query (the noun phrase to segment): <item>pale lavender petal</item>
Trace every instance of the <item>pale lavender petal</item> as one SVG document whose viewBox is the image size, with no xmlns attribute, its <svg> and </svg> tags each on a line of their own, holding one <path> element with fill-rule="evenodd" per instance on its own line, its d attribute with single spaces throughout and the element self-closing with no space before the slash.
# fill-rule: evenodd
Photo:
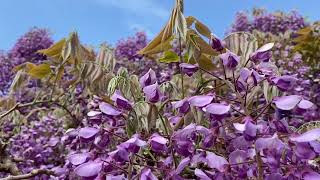
<svg viewBox="0 0 320 180">
<path fill-rule="evenodd" d="M 91 117 L 96 116 L 102 114 L 102 112 L 98 111 L 89 111 L 87 114 L 87 116 Z"/>
<path fill-rule="evenodd" d="M 177 173 L 175 174 L 180 174 L 189 163 L 190 163 L 191 159 L 188 157 L 183 159 L 182 159 L 177 168 L 175 172 Z"/>
<path fill-rule="evenodd" d="M 99 131 L 99 129 L 90 127 L 83 127 L 85 128 L 81 128 L 79 131 L 79 135 L 80 137 L 85 139 L 89 139 L 95 136 Z"/>
<path fill-rule="evenodd" d="M 283 96 L 276 100 L 275 99 L 275 103 L 276 107 L 282 110 L 291 110 L 295 108 L 298 103 L 302 100 L 302 97 L 297 95 L 291 95 L 289 96 Z"/>
<path fill-rule="evenodd" d="M 90 155 L 87 153 L 76 153 L 78 154 L 73 154 L 68 157 L 68 159 L 73 165 L 77 165 L 76 166 L 84 163 L 89 159 Z"/>
<path fill-rule="evenodd" d="M 214 98 L 213 96 L 205 95 L 197 95 L 199 96 L 194 96 L 190 98 L 189 98 L 188 102 L 189 100 L 190 105 L 198 107 L 203 107 L 207 105 L 212 102 L 213 98 Z"/>
<path fill-rule="evenodd" d="M 257 52 L 263 52 L 271 50 L 274 45 L 274 43 L 268 43 L 264 45 L 257 50 Z"/>
<path fill-rule="evenodd" d="M 208 161 L 208 165 L 210 168 L 214 168 L 220 171 L 220 172 L 224 172 L 226 169 L 226 165 L 228 165 L 228 162 L 224 157 L 216 155 L 216 154 L 211 152 L 207 152 L 207 154 L 206 158 Z"/>
<path fill-rule="evenodd" d="M 297 136 L 290 137 L 291 142 L 292 141 L 299 142 L 308 142 L 316 140 L 320 138 L 320 128 L 316 128 L 318 129 L 314 129 Z"/>
<path fill-rule="evenodd" d="M 304 173 L 303 177 L 304 179 L 305 180 L 319 180 L 320 178 L 320 174 L 316 172 L 312 171 L 310 172 Z"/>
<path fill-rule="evenodd" d="M 227 105 L 216 103 L 212 103 L 203 108 L 204 111 L 214 115 L 223 115 L 228 113 L 231 107 L 229 106 L 231 105 Z"/>
<path fill-rule="evenodd" d="M 88 177 L 86 178 L 97 176 L 101 170 L 102 168 L 102 163 L 100 162 L 88 162 L 83 164 L 82 164 L 74 169 L 75 172 L 78 176 L 83 177 Z"/>
<path fill-rule="evenodd" d="M 202 180 L 210 180 L 212 179 L 208 177 L 202 170 L 197 168 L 196 170 L 195 168 L 195 175 Z"/>
<path fill-rule="evenodd" d="M 117 116 L 121 114 L 121 112 L 116 109 L 112 106 L 111 105 L 104 102 L 103 102 L 99 104 L 99 108 L 104 114 L 112 116 Z"/>
<path fill-rule="evenodd" d="M 307 100 L 302 99 L 299 103 L 298 106 L 299 108 L 304 109 L 309 109 L 315 105 L 311 102 Z"/>
<path fill-rule="evenodd" d="M 245 131 L 245 124 L 237 123 L 233 123 L 233 125 L 235 128 L 237 130 L 241 132 Z"/>
<path fill-rule="evenodd" d="M 146 86 L 153 84 L 156 82 L 156 76 L 155 71 L 154 71 L 151 69 L 149 69 L 149 70 L 146 74 L 141 77 L 139 81 L 143 89 Z"/>
<path fill-rule="evenodd" d="M 256 143 L 255 141 L 255 146 L 258 151 L 265 150 L 263 149 L 268 149 L 273 150 L 271 149 L 282 150 L 284 148 L 286 148 L 286 145 L 279 139 L 277 134 L 275 133 L 272 137 L 268 138 L 261 138 L 257 139 Z"/>
<path fill-rule="evenodd" d="M 232 164 L 236 164 L 243 163 L 248 157 L 248 153 L 246 151 L 240 150 L 236 150 L 232 152 L 231 152 L 229 156 L 229 162 Z"/>
<path fill-rule="evenodd" d="M 127 178 L 125 178 L 124 174 L 120 174 L 122 175 L 108 175 L 106 176 L 106 180 L 127 180 Z"/>
</svg>

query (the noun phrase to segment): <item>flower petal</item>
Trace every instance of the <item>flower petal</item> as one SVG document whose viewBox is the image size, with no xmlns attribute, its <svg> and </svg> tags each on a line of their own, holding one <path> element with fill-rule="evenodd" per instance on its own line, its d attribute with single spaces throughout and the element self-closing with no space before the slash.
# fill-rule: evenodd
<svg viewBox="0 0 320 180">
<path fill-rule="evenodd" d="M 104 102 L 103 102 L 99 104 L 99 108 L 104 114 L 112 116 L 117 116 L 121 114 L 121 112 L 116 109 L 112 106 L 111 105 Z"/>
<path fill-rule="evenodd" d="M 86 162 L 90 156 L 88 153 L 76 153 L 78 154 L 73 154 L 68 157 L 68 159 L 72 164 L 77 166 L 78 165 L 82 164 Z"/>
<path fill-rule="evenodd" d="M 231 105 L 227 105 L 216 103 L 212 103 L 210 104 L 204 108 L 203 109 L 204 111 L 214 115 L 223 115 L 228 113 L 231 107 L 229 106 Z"/>
<path fill-rule="evenodd" d="M 315 105 L 311 102 L 307 100 L 304 100 L 304 99 L 300 101 L 298 105 L 299 108 L 304 109 L 308 109 L 312 107 L 313 106 Z"/>
<path fill-rule="evenodd" d="M 302 97 L 297 95 L 291 95 L 289 96 L 283 96 L 276 100 L 275 99 L 275 103 L 276 107 L 282 110 L 291 110 L 295 108 L 298 103 L 302 100 Z"/>
<path fill-rule="evenodd" d="M 77 175 L 83 177 L 93 177 L 98 175 L 102 168 L 102 163 L 100 162 L 94 162 L 90 161 L 92 162 L 88 162 L 81 165 L 75 168 L 74 170 Z"/>
<path fill-rule="evenodd" d="M 320 138 L 320 128 L 316 128 L 318 129 L 314 129 L 304 133 L 298 136 L 292 137 L 290 137 L 291 142 L 292 141 L 299 142 L 308 142 L 316 140 Z"/>
<path fill-rule="evenodd" d="M 207 154 L 206 158 L 208 161 L 208 165 L 210 168 L 214 168 L 219 170 L 220 172 L 224 172 L 225 170 L 225 165 L 229 164 L 228 163 L 228 162 L 225 158 L 221 156 L 217 156 L 216 154 L 211 152 L 207 152 Z"/>
<path fill-rule="evenodd" d="M 202 170 L 197 168 L 196 170 L 195 168 L 195 175 L 201 179 L 202 180 L 210 180 L 212 179 L 208 177 Z"/>
<path fill-rule="evenodd" d="M 83 127 L 85 128 L 81 128 L 79 131 L 79 135 L 80 137 L 85 139 L 89 139 L 95 136 L 99 131 L 99 129 L 90 127 Z"/>
<path fill-rule="evenodd" d="M 190 98 L 189 98 L 188 102 L 189 100 L 190 105 L 198 107 L 203 107 L 207 105 L 212 102 L 213 98 L 214 98 L 213 96 L 205 95 L 197 95 L 199 96 L 194 96 Z"/>
</svg>

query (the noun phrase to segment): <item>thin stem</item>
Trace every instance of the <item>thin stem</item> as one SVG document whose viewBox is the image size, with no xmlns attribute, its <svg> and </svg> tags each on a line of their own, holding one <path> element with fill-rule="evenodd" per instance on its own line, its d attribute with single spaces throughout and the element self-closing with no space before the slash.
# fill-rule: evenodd
<svg viewBox="0 0 320 180">
<path fill-rule="evenodd" d="M 19 109 L 22 108 L 31 106 L 44 103 L 48 103 L 52 101 L 36 101 L 34 102 L 27 103 L 23 104 L 18 103 L 20 102 L 17 103 L 10 109 L 4 113 L 0 115 L 0 119 L 4 118 L 5 117 L 14 111 Z"/>
<path fill-rule="evenodd" d="M 54 175 L 54 172 L 46 169 L 35 169 L 37 170 L 32 170 L 30 173 L 21 175 L 11 176 L 11 175 L 5 178 L 0 179 L 2 180 L 14 180 L 29 179 L 41 174 L 52 175 Z"/>
<path fill-rule="evenodd" d="M 184 76 L 181 66 L 180 68 L 181 80 L 181 84 L 182 98 L 186 97 L 185 96 L 184 91 Z M 181 37 L 179 34 L 179 47 L 180 51 L 179 49 L 180 64 L 183 63 L 182 50 L 182 46 Z"/>
<path fill-rule="evenodd" d="M 232 109 L 237 112 L 244 116 L 245 116 L 247 115 L 243 113 L 236 109 L 235 107 L 231 106 Z"/>
<path fill-rule="evenodd" d="M 169 131 L 163 118 L 161 114 L 159 112 L 159 116 L 161 120 L 161 122 L 164 128 L 165 132 L 166 135 L 169 136 Z"/>
<path fill-rule="evenodd" d="M 257 149 L 255 149 L 256 153 L 256 157 L 257 167 L 258 175 L 257 179 L 259 180 L 263 180 L 263 163 L 262 159 L 260 155 L 260 152 L 257 151 Z"/>
<path fill-rule="evenodd" d="M 207 73 L 216 78 L 220 80 L 224 80 L 223 79 L 212 73 L 206 70 L 201 67 L 199 67 L 199 69 Z"/>
<path fill-rule="evenodd" d="M 223 63 L 223 60 L 221 58 L 220 62 L 221 66 L 222 66 L 225 80 L 227 80 L 227 77 L 225 67 Z"/>
<path fill-rule="evenodd" d="M 104 160 L 101 160 L 104 162 L 110 164 L 110 165 L 115 167 L 121 170 L 127 174 L 130 173 L 128 171 L 123 168 L 112 163 Z"/>
<path fill-rule="evenodd" d="M 246 107 L 247 102 L 247 98 L 249 87 L 249 83 L 246 88 L 246 90 L 244 100 L 244 107 Z"/>
<path fill-rule="evenodd" d="M 267 104 L 263 109 L 254 119 L 255 122 L 267 109 L 271 104 L 273 102 L 271 102 Z"/>
<path fill-rule="evenodd" d="M 236 92 L 238 92 L 237 87 L 235 76 L 234 71 L 232 71 L 233 78 L 234 82 L 234 87 Z"/>
</svg>

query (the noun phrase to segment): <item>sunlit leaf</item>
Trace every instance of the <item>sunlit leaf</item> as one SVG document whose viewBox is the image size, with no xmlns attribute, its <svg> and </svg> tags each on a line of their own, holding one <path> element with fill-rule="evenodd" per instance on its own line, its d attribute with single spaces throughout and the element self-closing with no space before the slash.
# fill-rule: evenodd
<svg viewBox="0 0 320 180">
<path fill-rule="evenodd" d="M 209 39 L 211 38 L 211 32 L 209 28 L 205 25 L 199 21 L 197 20 L 195 24 L 195 27 L 198 32 Z"/>
<path fill-rule="evenodd" d="M 168 51 L 164 52 L 163 58 L 162 56 L 159 60 L 159 61 L 165 63 L 179 62 L 179 57 L 175 52 L 171 51 Z"/>
<path fill-rule="evenodd" d="M 19 70 L 16 74 L 13 80 L 9 89 L 9 94 L 13 94 L 22 88 L 28 81 L 28 77 L 24 71 L 23 70 Z"/>
<path fill-rule="evenodd" d="M 49 64 L 41 64 L 39 65 L 33 66 L 28 72 L 28 74 L 32 76 L 34 78 L 41 79 L 47 76 L 51 73 L 51 69 Z"/>
<path fill-rule="evenodd" d="M 198 63 L 201 68 L 207 70 L 207 71 L 211 71 L 215 69 L 215 66 L 212 61 L 207 55 L 201 54 L 200 58 L 198 59 L 197 60 Z"/>
<path fill-rule="evenodd" d="M 186 21 L 188 29 L 190 26 L 192 26 L 193 22 L 194 23 L 196 19 L 192 16 L 188 16 L 187 18 L 186 16 Z"/>
<path fill-rule="evenodd" d="M 64 37 L 63 39 L 62 39 L 47 49 L 39 50 L 38 52 L 43 54 L 49 57 L 54 58 L 59 58 L 61 54 L 61 52 L 65 44 L 66 40 Z"/>
</svg>

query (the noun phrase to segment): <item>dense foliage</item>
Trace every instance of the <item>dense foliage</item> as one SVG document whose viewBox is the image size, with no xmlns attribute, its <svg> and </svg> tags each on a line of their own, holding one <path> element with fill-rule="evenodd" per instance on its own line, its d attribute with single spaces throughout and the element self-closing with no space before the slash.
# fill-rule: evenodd
<svg viewBox="0 0 320 180">
<path fill-rule="evenodd" d="M 0 67 L 9 72 L 15 66 L 15 76 L 10 86 L 10 93 L 2 97 L 0 111 L 0 177 L 7 179 L 104 179 L 111 180 L 140 179 L 145 180 L 168 179 L 199 179 L 203 180 L 218 179 L 303 179 L 307 180 L 320 179 L 320 119 L 319 106 L 320 100 L 319 81 L 314 69 L 306 59 L 313 54 L 302 50 L 310 38 L 296 37 L 296 30 L 303 36 L 307 36 L 303 28 L 308 25 L 298 13 L 275 15 L 255 10 L 254 20 L 250 22 L 247 16 L 237 16 L 233 31 L 248 31 L 228 34 L 223 40 L 215 37 L 208 27 L 192 16 L 185 17 L 183 10 L 183 0 L 177 0 L 168 22 L 157 36 L 148 43 L 145 33 L 137 32 L 135 36 L 118 42 L 115 49 L 104 44 L 97 51 L 82 44 L 77 33 L 73 32 L 67 37 L 51 45 L 52 41 L 47 38 L 41 38 L 32 43 L 27 37 L 48 37 L 47 31 L 37 30 L 38 34 L 32 31 L 18 41 L 9 54 L 14 54 L 22 60 Z M 250 29 L 243 29 L 243 22 L 254 24 Z M 4 62 L 11 62 L 4 52 L 1 56 Z M 11 79 L 3 73 L 3 79 Z M 274 27 L 274 23 L 284 25 Z M 297 43 L 292 37 L 299 38 Z M 40 85 L 34 86 L 33 81 Z"/>
</svg>

